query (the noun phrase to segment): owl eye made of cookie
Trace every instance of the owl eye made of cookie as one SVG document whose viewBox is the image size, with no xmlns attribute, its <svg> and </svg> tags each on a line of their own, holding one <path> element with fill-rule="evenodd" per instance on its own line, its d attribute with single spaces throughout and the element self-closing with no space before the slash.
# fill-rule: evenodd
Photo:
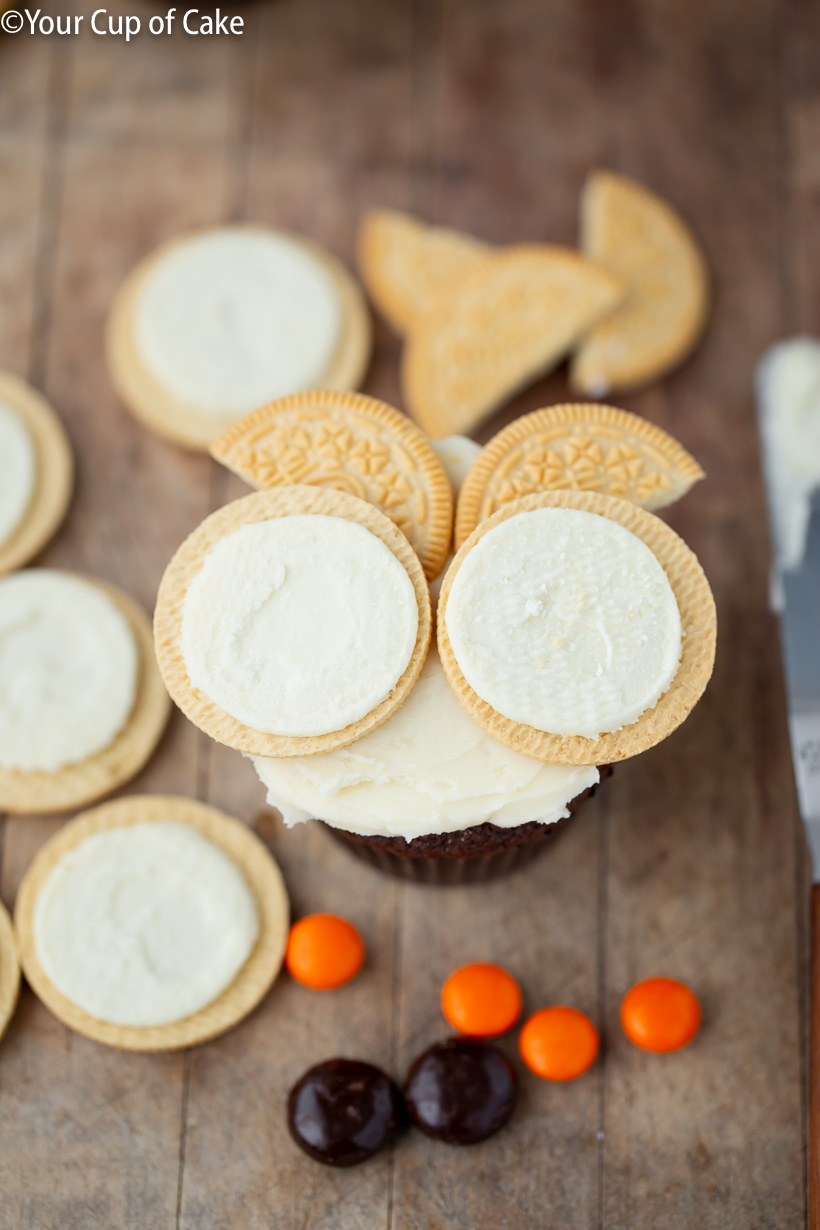
<svg viewBox="0 0 820 1230">
<path fill-rule="evenodd" d="M 593 491 L 626 499 L 651 511 L 678 501 L 705 474 L 695 459 L 671 436 L 647 420 L 623 410 L 595 403 L 574 403 L 545 407 L 513 421 L 488 442 L 462 484 L 456 513 L 455 544 L 458 549 L 476 527 L 503 506 L 528 495 L 551 490 Z"/>
<path fill-rule="evenodd" d="M 380 400 L 361 394 L 321 389 L 295 394 L 258 408 L 225 431 L 210 447 L 211 455 L 256 488 L 265 489 L 302 484 L 344 491 L 378 507 L 403 531 L 421 561 L 429 580 L 440 574 L 450 546 L 453 512 L 452 490 L 445 471 L 429 440 L 405 415 Z"/>
<path fill-rule="evenodd" d="M 716 615 L 711 590 L 695 555 L 670 528 L 650 513 L 625 500 L 592 492 L 556 491 L 527 496 L 500 509 L 470 534 L 446 572 L 437 609 L 438 645 L 447 679 L 472 718 L 497 740 L 526 755 L 551 763 L 603 764 L 633 756 L 667 737 L 686 717 L 702 693 L 711 674 L 715 655 Z"/>
<path fill-rule="evenodd" d="M 421 672 L 431 637 L 431 602 L 422 567 L 403 532 L 379 509 L 345 492 L 308 486 L 292 486 L 251 494 L 212 513 L 182 544 L 166 569 L 158 593 L 154 624 L 157 659 L 171 697 L 195 725 L 216 740 L 242 751 L 265 756 L 307 755 L 346 746 L 380 724 L 404 701 Z"/>
</svg>

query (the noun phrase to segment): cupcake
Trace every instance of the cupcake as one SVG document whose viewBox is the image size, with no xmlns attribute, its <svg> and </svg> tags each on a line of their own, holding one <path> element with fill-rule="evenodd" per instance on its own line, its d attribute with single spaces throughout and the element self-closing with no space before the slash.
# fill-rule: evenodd
<svg viewBox="0 0 820 1230">
<path fill-rule="evenodd" d="M 511 442 L 512 458 L 480 455 L 470 440 L 445 442 L 441 457 L 393 411 L 369 399 L 316 394 L 271 404 L 242 421 L 213 451 L 252 482 L 271 487 L 213 512 L 178 549 L 161 582 L 154 621 L 157 658 L 171 696 L 202 731 L 252 758 L 270 800 L 290 826 L 313 818 L 358 857 L 400 878 L 430 883 L 475 883 L 511 871 L 545 848 L 616 761 L 637 755 L 671 734 L 695 706 L 711 674 L 715 648 L 715 602 L 696 557 L 670 528 L 640 504 L 669 502 L 701 474 L 672 441 L 612 412 L 591 416 L 583 406 L 539 418 Z M 461 531 L 442 576 L 454 495 L 461 479 Z"/>
<path fill-rule="evenodd" d="M 392 875 L 420 882 L 448 884 L 483 881 L 519 868 L 547 846 L 609 769 L 543 763 L 505 747 L 482 730 L 462 707 L 448 683 L 436 650 L 431 649 L 417 684 L 401 707 L 384 723 L 348 747 L 314 755 L 288 758 L 253 757 L 255 768 L 268 793 L 268 801 L 279 810 L 288 827 L 315 818 L 353 854 Z"/>
</svg>

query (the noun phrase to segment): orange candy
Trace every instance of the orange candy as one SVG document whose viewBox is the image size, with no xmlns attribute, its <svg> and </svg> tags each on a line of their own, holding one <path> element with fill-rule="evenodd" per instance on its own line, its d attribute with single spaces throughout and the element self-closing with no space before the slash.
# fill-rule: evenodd
<svg viewBox="0 0 820 1230">
<path fill-rule="evenodd" d="M 621 1023 L 627 1037 L 637 1046 L 648 1051 L 661 1053 L 674 1051 L 687 1045 L 697 1033 L 701 1019 L 701 1009 L 698 999 L 690 989 L 681 982 L 666 978 L 650 978 L 633 986 L 623 999 L 621 1007 Z"/>
<path fill-rule="evenodd" d="M 345 919 L 331 914 L 317 913 L 302 918 L 291 927 L 286 948 L 285 961 L 287 970 L 295 980 L 312 989 L 322 990 L 336 988 L 351 980 L 359 971 L 364 963 L 365 949 L 360 935 L 356 928 Z"/>
<path fill-rule="evenodd" d="M 475 1037 L 493 1037 L 504 1033 L 512 1027 L 519 1018 L 522 1007 L 522 994 L 517 981 L 502 967 L 488 963 L 473 963 L 459 968 L 450 975 L 443 986 L 441 994 L 442 1011 L 448 1023 L 461 1033 Z"/>
<path fill-rule="evenodd" d="M 543 1079 L 554 1081 L 567 1081 L 577 1078 L 589 1069 L 596 1059 L 599 1049 L 599 1034 L 592 1021 L 583 1013 L 570 1007 L 556 1006 L 540 1010 L 528 1019 L 522 1029 L 519 1039 L 519 1051 L 524 1062 L 531 1071 Z"/>
</svg>

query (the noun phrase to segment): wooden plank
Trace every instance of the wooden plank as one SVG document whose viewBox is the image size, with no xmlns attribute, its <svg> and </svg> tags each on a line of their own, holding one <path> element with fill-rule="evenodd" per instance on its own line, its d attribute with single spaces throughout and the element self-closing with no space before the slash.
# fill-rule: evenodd
<svg viewBox="0 0 820 1230">
<path fill-rule="evenodd" d="M 123 45 L 88 35 L 59 46 L 56 140 L 50 154 L 50 191 L 41 230 L 56 237 L 41 283 L 47 303 L 40 320 L 50 331 L 39 339 L 45 391 L 66 421 L 78 461 L 78 487 L 67 524 L 44 558 L 48 564 L 83 569 L 116 582 L 151 608 L 161 570 L 177 544 L 209 508 L 209 462 L 169 447 L 142 430 L 116 402 L 103 364 L 103 326 L 110 298 L 129 267 L 158 241 L 189 226 L 220 220 L 230 195 L 233 164 L 225 145 L 232 123 L 230 107 L 231 49 L 225 41 L 198 55 L 185 37 L 166 42 L 164 54 L 173 71 L 156 74 L 157 42 Z M 72 1228 L 176 1224 L 185 1064 L 184 1056 L 147 1057 L 108 1051 L 67 1032 L 26 992 L 4 1046 L 0 1083 L 0 1185 L 4 1199 L 3 1225 Z M 129 790 L 153 789 L 196 795 L 203 738 L 177 714 L 156 758 Z M 9 900 L 32 855 L 60 821 L 33 817 L 6 821 L 3 890 Z"/>
<path fill-rule="evenodd" d="M 0 183 L 13 185 L 13 190 L 0 192 L 0 367 L 29 378 L 33 377 L 35 322 L 38 311 L 39 272 L 43 263 L 37 260 L 46 238 L 42 228 L 47 218 L 43 205 L 49 149 L 53 144 L 53 111 L 48 102 L 57 83 L 58 66 L 46 43 L 29 41 L 14 55 L 10 46 L 0 46 L 0 76 L 3 86 L 0 96 Z"/>
<path fill-rule="evenodd" d="M 619 773 L 613 785 L 607 852 L 606 928 L 605 1226 L 797 1226 L 804 1219 L 798 949 L 795 919 L 795 808 L 774 620 L 767 610 L 767 535 L 752 398 L 753 362 L 781 328 L 778 264 L 778 160 L 771 4 L 723 5 L 695 16 L 689 5 L 633 4 L 627 38 L 633 49 L 607 81 L 607 107 L 601 111 L 602 144 L 615 166 L 651 184 L 679 206 L 702 238 L 714 273 L 715 311 L 706 340 L 692 360 L 660 386 L 625 403 L 670 429 L 691 447 L 710 475 L 668 518 L 700 555 L 716 593 L 720 628 L 716 674 L 697 712 L 675 736 Z M 681 977 L 701 995 L 705 1013 L 702 1034 L 686 1052 L 661 1058 L 637 1052 L 622 1035 L 617 1018 L 623 991 L 637 979 L 657 974 Z"/>
</svg>

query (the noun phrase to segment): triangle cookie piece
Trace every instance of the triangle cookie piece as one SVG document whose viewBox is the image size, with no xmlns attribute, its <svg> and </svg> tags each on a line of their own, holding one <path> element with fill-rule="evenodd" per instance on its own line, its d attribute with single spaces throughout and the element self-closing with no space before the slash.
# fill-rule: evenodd
<svg viewBox="0 0 820 1230">
<path fill-rule="evenodd" d="M 402 382 L 407 407 L 431 439 L 467 433 L 522 388 L 552 368 L 598 320 L 616 306 L 623 295 L 620 278 L 567 248 L 522 244 L 492 254 L 410 334 L 403 356 Z"/>
<path fill-rule="evenodd" d="M 361 275 L 374 302 L 398 333 L 406 333 L 423 319 L 464 277 L 472 273 L 492 249 L 474 238 L 453 230 L 428 226 L 408 214 L 388 209 L 375 209 L 365 214 L 358 235 L 358 261 Z"/>
<path fill-rule="evenodd" d="M 708 316 L 708 275 L 704 257 L 688 226 L 668 204 L 632 180 L 607 172 L 595 172 L 586 183 L 582 201 L 581 250 L 623 279 L 629 289 L 625 301 L 588 335 L 576 353 L 571 367 L 571 383 L 576 390 L 595 397 L 644 385 L 680 363 L 696 343 Z"/>
</svg>

